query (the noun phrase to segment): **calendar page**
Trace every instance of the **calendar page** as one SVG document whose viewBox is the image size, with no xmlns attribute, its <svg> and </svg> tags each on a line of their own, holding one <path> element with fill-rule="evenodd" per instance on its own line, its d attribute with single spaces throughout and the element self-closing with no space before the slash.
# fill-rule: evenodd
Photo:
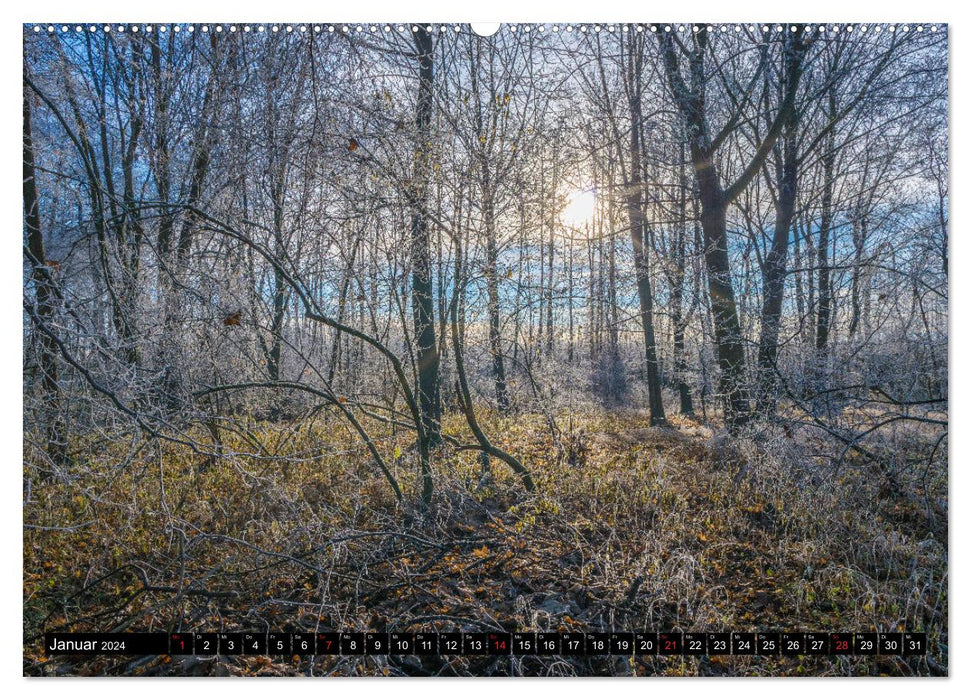
<svg viewBox="0 0 971 700">
<path fill-rule="evenodd" d="M 404 22 L 126 23 L 24 23 L 22 118 L 23 675 L 28 676 L 613 676 L 948 676 L 949 219 L 948 26 L 941 23 L 450 23 Z"/>
</svg>

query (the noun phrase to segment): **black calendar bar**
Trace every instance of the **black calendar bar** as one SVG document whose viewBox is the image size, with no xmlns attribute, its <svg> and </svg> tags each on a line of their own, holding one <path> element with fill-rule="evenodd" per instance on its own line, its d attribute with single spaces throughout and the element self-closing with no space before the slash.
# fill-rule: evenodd
<svg viewBox="0 0 971 700">
<path fill-rule="evenodd" d="M 861 656 L 874 655 L 889 656 L 924 655 L 927 650 L 927 634 L 914 632 L 875 633 L 733 632 L 600 632 L 582 633 L 516 632 L 466 633 L 458 632 L 333 632 L 113 633 L 47 633 L 44 640 L 46 652 L 51 655 L 259 655 L 270 656 L 357 655 L 520 656 L 705 656 L 728 655 L 774 656 L 831 655 Z"/>
</svg>

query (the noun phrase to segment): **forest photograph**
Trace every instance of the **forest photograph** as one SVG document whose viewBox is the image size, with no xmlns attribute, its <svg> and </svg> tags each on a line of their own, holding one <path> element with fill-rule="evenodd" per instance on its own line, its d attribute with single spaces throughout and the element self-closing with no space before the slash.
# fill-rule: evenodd
<svg viewBox="0 0 971 700">
<path fill-rule="evenodd" d="M 462 24 L 88 24 L 23 24 L 22 402 L 23 676 L 607 676 L 948 676 L 949 27 L 939 24 L 507 24 L 487 37 Z M 53 653 L 50 640 L 86 634 L 152 633 L 170 653 Z"/>
</svg>

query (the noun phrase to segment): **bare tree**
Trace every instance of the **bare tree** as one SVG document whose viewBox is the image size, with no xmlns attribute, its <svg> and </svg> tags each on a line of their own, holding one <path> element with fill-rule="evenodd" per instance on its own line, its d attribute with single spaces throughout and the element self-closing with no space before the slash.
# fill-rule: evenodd
<svg viewBox="0 0 971 700">
<path fill-rule="evenodd" d="M 728 425 L 736 429 L 748 421 L 751 408 L 746 384 L 744 342 L 732 283 L 726 222 L 727 210 L 756 176 L 792 116 L 798 87 L 809 42 L 800 30 L 786 33 L 782 48 L 783 65 L 782 70 L 786 86 L 772 123 L 735 180 L 726 185 L 715 160 L 719 150 L 736 129 L 741 118 L 740 108 L 734 111 L 720 130 L 713 133 L 708 109 L 705 69 L 710 37 L 706 27 L 702 25 L 692 35 L 692 47 L 687 47 L 669 31 L 658 32 L 663 60 L 673 98 L 689 132 L 689 143 L 702 209 L 700 218 L 705 237 L 705 257 L 708 270 L 708 282 Z M 687 54 L 689 80 L 682 76 L 679 54 Z M 754 78 L 748 87 L 758 84 L 758 73 L 767 69 L 761 60 Z M 737 104 L 744 103 L 744 98 L 736 95 Z"/>
</svg>

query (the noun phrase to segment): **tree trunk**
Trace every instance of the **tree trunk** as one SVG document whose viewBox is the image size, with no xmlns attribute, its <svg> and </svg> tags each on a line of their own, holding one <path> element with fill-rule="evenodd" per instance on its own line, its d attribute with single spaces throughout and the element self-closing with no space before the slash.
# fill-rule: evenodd
<svg viewBox="0 0 971 700">
<path fill-rule="evenodd" d="M 489 322 L 489 331 L 490 353 L 492 359 L 497 407 L 500 412 L 506 412 L 509 407 L 502 339 L 500 329 L 500 310 L 497 262 L 498 248 L 491 189 L 487 192 L 483 191 L 486 235 L 486 259 L 485 272 L 487 283 Z M 487 178 L 485 185 L 490 185 Z"/>
<path fill-rule="evenodd" d="M 32 137 L 30 101 L 25 89 L 23 103 L 23 194 L 25 225 L 27 232 L 27 245 L 32 271 L 31 278 L 34 286 L 37 317 L 52 329 L 57 296 L 51 268 L 47 261 L 41 224 Z M 69 463 L 66 441 L 66 430 L 61 409 L 61 399 L 58 368 L 56 357 L 57 347 L 53 338 L 47 333 L 40 333 L 40 353 L 38 360 L 41 377 L 44 435 L 48 456 L 56 466 L 65 466 Z"/>
<path fill-rule="evenodd" d="M 281 374 L 281 366 L 283 339 L 282 334 L 287 306 L 287 284 L 280 271 L 274 267 L 274 281 L 273 304 L 270 332 L 270 343 L 267 354 L 267 372 L 271 381 L 279 381 Z M 283 204 L 285 195 L 284 186 L 285 175 L 281 173 L 279 179 L 271 194 L 274 212 L 273 217 L 274 225 L 273 229 L 274 241 L 278 258 L 282 260 L 286 259 L 285 247 L 283 236 L 283 217 L 284 213 Z"/>
<path fill-rule="evenodd" d="M 439 359 L 434 322 L 432 272 L 428 229 L 427 204 L 431 133 L 433 106 L 433 49 L 431 36 L 421 24 L 414 34 L 419 64 L 419 75 L 416 114 L 417 137 L 418 143 L 415 149 L 411 225 L 412 305 L 418 372 L 418 388 L 420 413 L 429 447 L 441 443 L 441 408 L 439 382 Z M 432 486 L 430 472 L 423 475 L 425 500 L 430 498 Z"/>
<path fill-rule="evenodd" d="M 666 425 L 659 371 L 653 313 L 653 293 L 650 274 L 646 235 L 647 231 L 644 209 L 645 203 L 643 174 L 644 170 L 642 134 L 643 125 L 641 85 L 641 65 L 643 57 L 643 46 L 637 38 L 631 37 L 632 50 L 627 69 L 629 104 L 632 125 L 630 139 L 630 168 L 626 192 L 626 200 L 629 218 L 641 322 L 644 337 L 650 416 L 650 425 Z"/>
<path fill-rule="evenodd" d="M 674 368 L 679 396 L 680 412 L 686 416 L 692 416 L 694 412 L 691 394 L 686 378 L 687 370 L 687 359 L 685 345 L 685 332 L 687 325 L 683 307 L 686 266 L 687 193 L 688 189 L 685 173 L 685 146 L 682 140 L 679 169 L 680 201 L 674 253 L 674 272 L 671 291 L 671 311 L 673 330 L 673 342 Z"/>
<path fill-rule="evenodd" d="M 554 269 L 555 247 L 554 234 L 555 228 L 551 221 L 548 227 L 549 231 L 548 248 L 549 249 L 547 261 L 548 269 L 546 283 L 546 309 L 547 315 L 546 334 L 546 354 L 551 357 L 553 356 L 554 346 L 553 303 L 554 289 Z M 551 200 L 555 199 L 556 186 L 555 183 L 551 192 Z"/>
<path fill-rule="evenodd" d="M 794 216 L 798 181 L 798 166 L 796 136 L 796 116 L 788 124 L 782 147 L 782 163 L 777 172 L 778 190 L 774 233 L 770 249 L 763 263 L 763 303 L 761 313 L 761 329 L 758 358 L 759 384 L 758 410 L 768 417 L 775 414 L 778 382 L 777 358 L 787 267 L 787 261 L 792 221 Z"/>
<path fill-rule="evenodd" d="M 343 324 L 353 271 L 361 238 L 355 237 L 346 269 L 344 275 L 338 301 L 338 310 L 337 321 Z M 340 344 L 342 335 L 339 329 L 335 331 L 332 344 L 327 379 L 328 386 L 333 384 L 340 357 Z"/>
<path fill-rule="evenodd" d="M 817 360 L 821 370 L 825 364 L 830 330 L 832 296 L 831 291 L 829 253 L 830 239 L 833 217 L 834 176 L 835 158 L 835 131 L 831 131 L 827 139 L 826 149 L 822 157 L 824 179 L 821 205 L 822 209 L 819 230 L 819 242 L 817 248 L 818 267 L 817 282 L 817 317 L 815 343 L 818 356 Z M 836 94 L 831 90 L 829 96 L 830 115 L 834 115 L 836 111 Z"/>
<path fill-rule="evenodd" d="M 702 207 L 701 220 L 705 246 L 705 258 L 708 275 L 708 289 L 711 306 L 716 347 L 721 374 L 720 389 L 726 407 L 726 423 L 732 431 L 745 424 L 750 417 L 750 402 L 745 380 L 745 361 L 743 340 L 731 277 L 726 226 L 726 210 L 721 189 L 711 176 L 710 166 L 703 161 L 695 163 L 699 179 L 699 190 Z"/>
<path fill-rule="evenodd" d="M 863 269 L 862 261 L 868 233 L 868 218 L 867 213 L 861 205 L 857 212 L 858 219 L 853 222 L 853 235 L 854 251 L 851 296 L 851 318 L 848 331 L 849 338 L 855 337 L 861 319 L 861 292 Z"/>
</svg>

